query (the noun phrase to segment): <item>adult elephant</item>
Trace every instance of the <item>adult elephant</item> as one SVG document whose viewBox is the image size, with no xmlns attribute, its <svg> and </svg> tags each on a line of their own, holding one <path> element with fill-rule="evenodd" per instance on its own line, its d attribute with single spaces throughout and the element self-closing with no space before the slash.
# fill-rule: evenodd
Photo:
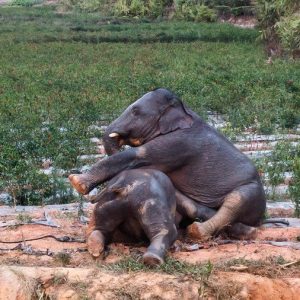
<svg viewBox="0 0 300 300">
<path fill-rule="evenodd" d="M 220 133 L 206 123 L 194 112 L 187 107 L 178 97 L 168 90 L 160 88 L 147 93 L 127 108 L 107 129 L 103 139 L 106 152 L 111 156 L 95 163 L 87 173 L 78 175 L 72 174 L 69 178 L 72 184 L 80 193 L 87 194 L 91 189 L 113 177 L 123 170 L 146 167 L 159 170 L 168 175 L 177 190 L 177 209 L 181 215 L 187 216 L 192 219 L 201 218 L 204 222 L 194 222 L 188 229 L 191 236 L 199 238 L 205 238 L 217 233 L 226 227 L 230 227 L 234 235 L 252 234 L 255 226 L 259 225 L 265 212 L 266 202 L 263 187 L 256 169 L 251 161 Z M 134 147 L 119 152 L 120 147 L 126 144 Z"/>
</svg>

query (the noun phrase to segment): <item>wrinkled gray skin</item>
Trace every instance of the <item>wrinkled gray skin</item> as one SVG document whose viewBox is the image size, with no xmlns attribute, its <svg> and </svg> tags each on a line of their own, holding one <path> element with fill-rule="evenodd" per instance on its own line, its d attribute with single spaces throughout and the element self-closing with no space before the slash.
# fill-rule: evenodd
<svg viewBox="0 0 300 300">
<path fill-rule="evenodd" d="M 163 262 L 166 251 L 173 243 L 177 236 L 177 230 L 175 224 L 175 213 L 176 209 L 175 190 L 169 178 L 164 174 L 156 170 L 136 169 L 122 172 L 109 181 L 108 185 L 101 193 L 97 195 L 93 202 L 97 202 L 94 212 L 94 219 L 95 225 L 94 230 L 88 238 L 88 250 L 94 257 L 98 257 L 103 253 L 105 244 L 109 243 L 117 230 L 139 240 L 143 239 L 145 235 L 150 240 L 150 245 L 143 257 L 144 263 L 148 265 L 157 265 Z"/>
<path fill-rule="evenodd" d="M 177 210 L 183 215 L 187 215 L 193 220 L 200 218 L 204 223 L 194 223 L 189 230 L 190 235 L 197 238 L 208 237 L 229 226 L 235 229 L 234 234 L 240 231 L 244 234 L 246 230 L 252 233 L 252 228 L 247 226 L 257 226 L 261 221 L 265 211 L 266 203 L 263 188 L 257 171 L 251 161 L 220 133 L 206 123 L 194 112 L 185 106 L 185 104 L 172 93 L 164 89 L 158 89 L 146 94 L 128 107 L 108 128 L 103 139 L 106 152 L 111 156 L 94 164 L 89 172 L 81 175 L 70 175 L 70 181 L 77 190 L 84 194 L 88 193 L 91 189 L 115 176 L 125 169 L 148 168 L 159 170 L 166 174 L 171 180 L 176 189 Z M 118 153 L 120 147 L 126 143 L 134 147 Z"/>
</svg>

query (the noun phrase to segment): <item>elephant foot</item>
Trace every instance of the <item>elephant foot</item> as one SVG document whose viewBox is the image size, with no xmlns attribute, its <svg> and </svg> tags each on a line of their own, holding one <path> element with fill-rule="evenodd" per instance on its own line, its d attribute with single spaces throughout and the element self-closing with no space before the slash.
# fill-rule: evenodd
<svg viewBox="0 0 300 300">
<path fill-rule="evenodd" d="M 229 236 L 236 239 L 245 240 L 252 240 L 256 238 L 258 231 L 259 230 L 255 227 L 250 226 L 240 223 L 234 223 L 232 226 L 228 227 L 227 232 Z"/>
<path fill-rule="evenodd" d="M 84 174 L 72 174 L 68 177 L 71 184 L 79 193 L 84 195 L 89 193 L 89 189 L 86 183 L 84 183 L 86 175 Z"/>
<path fill-rule="evenodd" d="M 202 223 L 197 222 L 193 222 L 192 224 L 187 227 L 187 233 L 190 238 L 204 241 L 208 240 L 212 237 L 211 236 L 205 229 L 203 225 L 202 227 Z"/>
<path fill-rule="evenodd" d="M 158 255 L 154 253 L 150 252 L 147 251 L 143 256 L 143 263 L 148 266 L 153 267 L 158 266 L 164 263 L 164 262 L 163 258 Z"/>
<path fill-rule="evenodd" d="M 94 230 L 89 236 L 87 240 L 87 245 L 88 251 L 93 257 L 97 258 L 103 254 L 104 253 L 105 241 L 103 234 L 98 230 Z"/>
</svg>

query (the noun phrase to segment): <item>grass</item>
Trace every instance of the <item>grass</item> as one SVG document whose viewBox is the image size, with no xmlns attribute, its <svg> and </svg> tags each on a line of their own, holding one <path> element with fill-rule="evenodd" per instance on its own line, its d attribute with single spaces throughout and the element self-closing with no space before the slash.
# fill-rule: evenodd
<svg viewBox="0 0 300 300">
<path fill-rule="evenodd" d="M 166 258 L 165 262 L 161 265 L 154 268 L 151 268 L 143 264 L 140 256 L 128 256 L 123 258 L 119 261 L 115 263 L 104 265 L 100 265 L 100 267 L 110 271 L 119 272 L 124 272 L 128 273 L 131 272 L 146 271 L 151 271 L 175 275 L 181 275 L 188 276 L 196 280 L 207 280 L 212 272 L 214 266 L 209 262 L 205 264 L 191 264 L 176 260 L 170 257 Z"/>
<path fill-rule="evenodd" d="M 0 9 L 0 126 L 0 188 L 8 190 L 17 203 L 28 204 L 42 203 L 44 198 L 51 197 L 56 201 L 70 201 L 70 192 L 58 197 L 56 192 L 63 188 L 64 183 L 54 174 L 50 181 L 49 176 L 38 173 L 43 159 L 51 159 L 55 168 L 69 169 L 82 166 L 77 156 L 90 152 L 89 136 L 102 136 L 100 132 L 88 128 L 93 124 L 107 124 L 134 100 L 146 92 L 157 87 L 167 87 L 180 95 L 189 106 L 205 118 L 207 110 L 226 114 L 231 127 L 239 131 L 252 125 L 253 130 L 266 133 L 293 128 L 300 119 L 300 62 L 277 59 L 271 65 L 267 65 L 263 46 L 256 41 L 258 34 L 256 30 L 237 28 L 227 24 L 210 24 L 183 22 L 151 22 L 145 20 L 108 18 L 96 13 L 58 13 L 56 6 L 24 7 L 2 7 Z"/>
<path fill-rule="evenodd" d="M 29 214 L 23 213 L 21 213 L 16 216 L 16 220 L 23 224 L 24 223 L 30 223 L 32 222 L 32 218 Z"/>
<path fill-rule="evenodd" d="M 262 259 L 258 260 L 252 260 L 241 258 L 229 260 L 222 263 L 218 263 L 214 265 L 214 270 L 219 271 L 225 271 L 223 272 L 234 271 L 230 267 L 242 266 L 248 268 L 244 272 L 250 273 L 254 275 L 262 276 L 270 278 L 278 278 L 284 276 L 291 276 L 291 277 L 299 275 L 299 266 L 296 264 L 289 267 L 284 266 L 289 262 L 285 258 L 280 255 L 278 256 L 272 256 L 266 257 L 263 261 Z"/>
<path fill-rule="evenodd" d="M 69 265 L 71 261 L 71 255 L 69 253 L 62 251 L 63 252 L 58 252 L 54 257 L 54 259 L 55 261 L 63 266 Z"/>
</svg>

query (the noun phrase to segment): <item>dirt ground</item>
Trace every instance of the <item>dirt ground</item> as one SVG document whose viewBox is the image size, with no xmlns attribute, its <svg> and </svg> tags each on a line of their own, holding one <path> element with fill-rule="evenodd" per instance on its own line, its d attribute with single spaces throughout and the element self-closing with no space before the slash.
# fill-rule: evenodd
<svg viewBox="0 0 300 300">
<path fill-rule="evenodd" d="M 204 243 L 182 239 L 176 243 L 169 253 L 167 262 L 164 268 L 154 269 L 145 268 L 138 262 L 146 246 L 115 244 L 111 244 L 104 260 L 95 260 L 87 253 L 85 242 L 86 220 L 92 209 L 92 205 L 86 203 L 82 212 L 78 209 L 78 204 L 38 207 L 17 207 L 16 209 L 0 205 L 0 300 L 9 299 L 273 299 L 300 299 L 300 219 L 288 218 L 290 226 L 276 225 L 261 227 L 254 241 L 235 241 L 219 237 L 211 241 Z M 79 211 L 85 215 L 78 216 Z M 29 241 L 36 238 L 42 239 Z"/>
</svg>

